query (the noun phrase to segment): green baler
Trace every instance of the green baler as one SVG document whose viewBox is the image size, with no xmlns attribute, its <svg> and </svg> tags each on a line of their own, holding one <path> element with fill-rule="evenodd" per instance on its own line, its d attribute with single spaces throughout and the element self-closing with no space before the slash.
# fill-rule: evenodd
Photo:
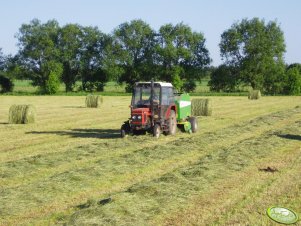
<svg viewBox="0 0 301 226">
<path fill-rule="evenodd" d="M 185 93 L 180 95 L 175 98 L 175 103 L 177 110 L 177 124 L 185 130 L 183 131 L 190 132 L 196 132 L 197 127 L 196 120 L 194 117 L 191 117 L 191 102 L 189 94 L 188 94 Z"/>
</svg>

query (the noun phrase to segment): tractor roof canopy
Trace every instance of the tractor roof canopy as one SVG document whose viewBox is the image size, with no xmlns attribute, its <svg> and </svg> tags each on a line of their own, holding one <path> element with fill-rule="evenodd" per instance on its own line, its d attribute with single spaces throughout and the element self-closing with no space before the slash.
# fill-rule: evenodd
<svg viewBox="0 0 301 226">
<path fill-rule="evenodd" d="M 162 87 L 173 87 L 171 83 L 163 82 L 154 82 L 154 85 L 158 85 Z M 146 86 L 151 84 L 151 82 L 138 82 L 137 81 L 136 86 L 142 86 L 146 85 Z"/>
<path fill-rule="evenodd" d="M 169 105 L 174 102 L 174 92 L 173 87 L 171 83 L 161 82 L 154 82 L 154 87 L 153 92 L 152 94 L 151 86 L 151 82 L 137 82 L 133 90 L 132 102 L 132 106 L 135 108 L 144 107 L 149 107 L 151 103 L 151 99 L 155 104 L 164 105 Z"/>
</svg>

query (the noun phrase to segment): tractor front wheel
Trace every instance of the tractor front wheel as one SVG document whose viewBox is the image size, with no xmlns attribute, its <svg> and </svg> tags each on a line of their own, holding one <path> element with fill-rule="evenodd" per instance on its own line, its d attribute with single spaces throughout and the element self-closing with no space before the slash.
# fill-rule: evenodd
<svg viewBox="0 0 301 226">
<path fill-rule="evenodd" d="M 176 134 L 177 124 L 176 115 L 174 110 L 171 110 L 170 115 L 168 122 L 169 129 L 168 134 L 170 135 L 174 135 Z"/>
<path fill-rule="evenodd" d="M 121 127 L 120 133 L 122 139 L 123 138 L 130 132 L 129 125 L 125 123 L 125 125 L 124 123 Z"/>
<path fill-rule="evenodd" d="M 198 122 L 196 117 L 191 117 L 190 116 L 189 121 L 191 125 L 191 129 L 193 133 L 196 133 L 198 129 Z"/>
<path fill-rule="evenodd" d="M 154 128 L 153 129 L 153 135 L 155 138 L 159 138 L 161 133 L 161 129 L 159 124 L 155 124 Z"/>
</svg>

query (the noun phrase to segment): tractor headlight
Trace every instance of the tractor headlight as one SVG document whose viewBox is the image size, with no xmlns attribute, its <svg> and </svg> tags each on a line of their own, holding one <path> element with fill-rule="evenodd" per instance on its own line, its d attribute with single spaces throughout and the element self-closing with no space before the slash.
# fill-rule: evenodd
<svg viewBox="0 0 301 226">
<path fill-rule="evenodd" d="M 133 114 L 132 119 L 135 120 L 136 118 L 135 114 L 134 116 Z"/>
<path fill-rule="evenodd" d="M 142 118 L 140 114 L 137 118 L 139 119 L 137 120 L 142 120 L 140 119 Z"/>
</svg>

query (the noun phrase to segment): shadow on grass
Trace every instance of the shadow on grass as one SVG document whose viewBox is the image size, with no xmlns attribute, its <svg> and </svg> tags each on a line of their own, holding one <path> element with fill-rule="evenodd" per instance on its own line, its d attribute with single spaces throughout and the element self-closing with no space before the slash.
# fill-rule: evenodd
<svg viewBox="0 0 301 226">
<path fill-rule="evenodd" d="M 63 131 L 35 131 L 25 133 L 27 134 L 54 134 L 64 136 L 68 136 L 76 138 L 91 138 L 110 139 L 115 139 L 120 137 L 120 130 L 110 129 L 71 129 L 73 130 Z"/>
<path fill-rule="evenodd" d="M 0 122 L 1 126 L 2 125 L 10 124 L 8 122 Z"/>
<path fill-rule="evenodd" d="M 301 141 L 301 136 L 300 135 L 286 134 L 277 134 L 277 136 L 283 138 L 292 140 L 296 140 Z"/>
</svg>

